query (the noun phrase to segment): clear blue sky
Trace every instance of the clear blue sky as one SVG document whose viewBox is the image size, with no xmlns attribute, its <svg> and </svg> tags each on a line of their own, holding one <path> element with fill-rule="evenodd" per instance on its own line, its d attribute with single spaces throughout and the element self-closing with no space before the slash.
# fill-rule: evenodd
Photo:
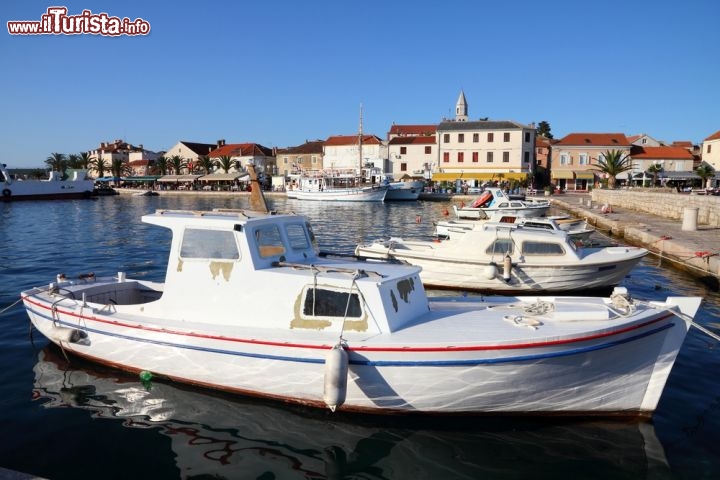
<svg viewBox="0 0 720 480">
<path fill-rule="evenodd" d="M 478 1 L 262 1 L 95 1 L 41 2 L 34 0 L 4 0 L 0 5 L 3 32 L 0 36 L 0 160 L 12 168 L 41 166 L 52 152 L 77 153 L 118 138 L 159 152 L 182 140 L 212 143 L 221 138 L 230 143 L 255 142 L 270 147 L 296 146 L 307 140 L 357 133 L 360 103 L 364 111 L 364 132 L 384 138 L 391 124 L 432 124 L 452 115 L 461 88 L 467 96 L 470 119 L 486 118 L 526 123 L 548 121 L 556 139 L 572 132 L 602 132 L 645 133 L 664 141 L 689 140 L 698 143 L 720 129 L 720 4 L 717 0 L 557 1 L 482 2 Z M 6 21 L 41 19 L 48 6 L 67 6 L 69 15 L 80 15 L 83 10 L 150 22 L 152 32 L 147 36 L 111 38 L 94 35 L 14 36 L 7 32 Z"/>
</svg>

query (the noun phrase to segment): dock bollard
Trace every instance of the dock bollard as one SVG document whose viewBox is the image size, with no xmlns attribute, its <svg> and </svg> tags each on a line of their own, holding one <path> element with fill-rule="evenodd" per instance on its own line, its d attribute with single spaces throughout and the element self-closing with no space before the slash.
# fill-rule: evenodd
<svg viewBox="0 0 720 480">
<path fill-rule="evenodd" d="M 696 207 L 685 207 L 683 210 L 683 220 L 681 230 L 684 231 L 697 231 L 698 212 L 700 210 Z"/>
</svg>

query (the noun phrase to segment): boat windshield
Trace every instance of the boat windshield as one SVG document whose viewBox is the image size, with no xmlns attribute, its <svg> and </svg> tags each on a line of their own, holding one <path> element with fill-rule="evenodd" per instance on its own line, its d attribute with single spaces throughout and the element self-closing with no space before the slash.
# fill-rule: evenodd
<svg viewBox="0 0 720 480">
<path fill-rule="evenodd" d="M 282 255 L 286 253 L 285 245 L 283 243 L 279 227 L 273 224 L 274 225 L 264 225 L 257 228 L 254 233 L 256 243 L 260 256 L 264 258 Z M 297 235 L 293 237 L 297 239 Z"/>
<path fill-rule="evenodd" d="M 524 241 L 522 244 L 522 255 L 564 255 L 565 252 L 561 244 L 556 243 L 542 242 L 536 241 Z"/>
<path fill-rule="evenodd" d="M 236 260 L 240 257 L 234 234 L 230 231 L 188 228 L 184 231 L 180 254 L 183 259 L 213 259 Z"/>
</svg>

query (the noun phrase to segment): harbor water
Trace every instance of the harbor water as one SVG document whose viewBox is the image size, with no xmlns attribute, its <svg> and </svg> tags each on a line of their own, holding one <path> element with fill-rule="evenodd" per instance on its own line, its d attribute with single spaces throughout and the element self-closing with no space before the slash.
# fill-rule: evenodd
<svg viewBox="0 0 720 480">
<path fill-rule="evenodd" d="M 650 421 L 586 418 L 481 417 L 470 419 L 364 417 L 295 407 L 148 379 L 67 357 L 31 328 L 26 314 L 18 302 L 20 290 L 51 282 L 60 272 L 72 277 L 91 272 L 101 276 L 125 272 L 127 276 L 162 281 L 170 237 L 168 230 L 140 223 L 141 215 L 161 209 L 247 208 L 247 198 L 238 196 L 189 195 L 146 197 L 125 195 L 87 200 L 0 203 L 0 468 L 52 479 L 202 478 L 227 479 L 515 479 L 564 477 L 590 479 L 720 479 L 720 343 L 692 328 L 675 364 L 657 411 Z M 351 254 L 356 244 L 387 237 L 432 238 L 433 222 L 445 218 L 450 202 L 364 203 L 305 202 L 270 196 L 267 201 L 273 209 L 304 214 L 311 220 L 323 251 Z M 660 299 L 673 295 L 697 295 L 706 298 L 694 321 L 720 333 L 720 295 L 686 274 L 663 264 L 658 258 L 648 255 L 622 283 L 635 298 Z"/>
</svg>

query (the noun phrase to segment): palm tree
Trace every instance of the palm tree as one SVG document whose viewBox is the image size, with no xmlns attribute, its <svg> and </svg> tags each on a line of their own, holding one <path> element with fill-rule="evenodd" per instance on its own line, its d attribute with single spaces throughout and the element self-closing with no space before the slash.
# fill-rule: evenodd
<svg viewBox="0 0 720 480">
<path fill-rule="evenodd" d="M 156 173 L 158 173 L 163 176 L 168 174 L 169 166 L 169 162 L 167 157 L 160 155 L 155 161 L 155 169 Z"/>
<path fill-rule="evenodd" d="M 64 173 L 67 167 L 67 159 L 65 154 L 59 153 L 52 153 L 45 161 L 46 164 L 51 167 L 52 170 L 59 172 Z"/>
<path fill-rule="evenodd" d="M 103 178 L 105 171 L 109 171 L 109 166 L 107 162 L 101 157 L 93 157 L 89 162 L 89 167 L 97 172 L 97 178 Z"/>
<path fill-rule="evenodd" d="M 80 168 L 87 170 L 90 168 L 90 163 L 92 159 L 91 155 L 87 152 L 82 152 L 77 155 L 80 157 L 80 163 L 81 167 Z"/>
<path fill-rule="evenodd" d="M 178 175 L 182 174 L 183 169 L 187 168 L 187 162 L 184 158 L 179 155 L 174 155 L 169 158 L 169 162 L 172 166 L 175 174 Z"/>
<path fill-rule="evenodd" d="M 218 167 L 223 169 L 225 174 L 229 172 L 229 171 L 233 166 L 234 162 L 231 157 L 227 155 L 222 155 L 215 163 L 219 166 Z"/>
<path fill-rule="evenodd" d="M 215 161 L 205 154 L 204 156 L 200 157 L 196 165 L 197 168 L 204 170 L 205 174 L 208 175 L 215 165 Z"/>
<path fill-rule="evenodd" d="M 598 158 L 597 165 L 592 169 L 607 175 L 608 182 L 608 186 L 611 190 L 615 188 L 617 175 L 632 170 L 633 166 L 631 157 L 630 157 L 621 150 L 607 150 Z"/>
<path fill-rule="evenodd" d="M 664 170 L 662 164 L 658 163 L 654 163 L 647 168 L 647 173 L 651 174 L 652 178 L 652 186 L 654 187 L 656 184 L 656 179 L 658 174 L 663 172 Z"/>
<path fill-rule="evenodd" d="M 110 169 L 112 174 L 118 182 L 122 176 L 128 176 L 131 172 L 131 167 L 120 158 L 114 158 L 112 162 Z"/>
<path fill-rule="evenodd" d="M 80 158 L 78 154 L 69 154 L 67 157 L 67 164 L 68 168 L 75 169 L 77 169 L 82 168 Z"/>
<path fill-rule="evenodd" d="M 714 177 L 715 171 L 712 166 L 705 162 L 703 162 L 696 168 L 695 172 L 702 180 L 702 184 L 703 188 L 708 188 L 711 186 L 709 180 Z"/>
</svg>

